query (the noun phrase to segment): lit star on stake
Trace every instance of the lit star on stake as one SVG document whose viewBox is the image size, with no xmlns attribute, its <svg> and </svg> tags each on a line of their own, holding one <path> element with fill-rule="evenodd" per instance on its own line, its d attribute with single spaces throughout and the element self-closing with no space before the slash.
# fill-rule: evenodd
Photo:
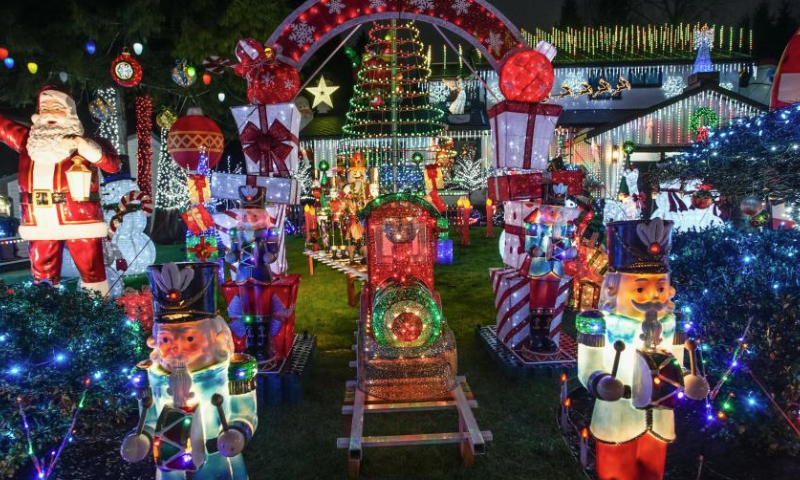
<svg viewBox="0 0 800 480">
<path fill-rule="evenodd" d="M 326 105 L 332 108 L 333 106 L 331 98 L 332 93 L 339 89 L 339 86 L 327 85 L 323 75 L 321 76 L 317 87 L 310 87 L 306 89 L 314 96 L 312 108 L 316 108 L 320 104 Z"/>
</svg>

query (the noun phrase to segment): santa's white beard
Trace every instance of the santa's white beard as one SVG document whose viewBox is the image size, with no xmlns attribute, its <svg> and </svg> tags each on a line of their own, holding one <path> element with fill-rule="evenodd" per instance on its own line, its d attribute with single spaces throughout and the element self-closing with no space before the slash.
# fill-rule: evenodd
<svg viewBox="0 0 800 480">
<path fill-rule="evenodd" d="M 78 117 L 59 118 L 56 124 L 47 123 L 51 118 L 38 115 L 33 115 L 33 121 L 26 146 L 28 153 L 34 161 L 48 163 L 57 163 L 70 156 L 71 150 L 62 144 L 62 140 L 65 136 L 72 135 L 82 136 L 84 132 L 83 127 Z"/>
</svg>

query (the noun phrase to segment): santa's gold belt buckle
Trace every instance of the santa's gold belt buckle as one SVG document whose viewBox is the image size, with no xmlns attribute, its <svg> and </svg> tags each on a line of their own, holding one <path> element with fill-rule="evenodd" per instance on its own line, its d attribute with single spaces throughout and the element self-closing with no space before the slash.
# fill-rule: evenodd
<svg viewBox="0 0 800 480">
<path fill-rule="evenodd" d="M 52 192 L 49 190 L 33 190 L 33 199 L 35 207 L 53 207 L 52 198 Z"/>
</svg>

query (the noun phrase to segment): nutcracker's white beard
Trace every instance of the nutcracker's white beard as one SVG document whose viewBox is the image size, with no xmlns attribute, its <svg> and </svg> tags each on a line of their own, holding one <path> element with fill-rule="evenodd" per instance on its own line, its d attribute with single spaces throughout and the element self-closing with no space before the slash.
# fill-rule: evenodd
<svg viewBox="0 0 800 480">
<path fill-rule="evenodd" d="M 28 153 L 34 161 L 48 163 L 57 163 L 70 156 L 71 150 L 63 145 L 61 140 L 68 135 L 83 136 L 84 130 L 78 116 L 54 117 L 47 115 L 33 114 L 32 119 L 32 124 L 26 146 Z M 47 123 L 53 120 L 57 120 L 55 124 Z"/>
</svg>

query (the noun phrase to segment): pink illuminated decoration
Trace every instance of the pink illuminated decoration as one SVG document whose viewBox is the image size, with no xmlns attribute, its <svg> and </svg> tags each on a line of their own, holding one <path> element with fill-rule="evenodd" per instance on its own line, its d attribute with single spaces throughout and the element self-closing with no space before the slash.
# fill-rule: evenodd
<svg viewBox="0 0 800 480">
<path fill-rule="evenodd" d="M 462 37 L 477 48 L 493 68 L 497 69 L 503 57 L 513 49 L 525 46 L 526 42 L 519 31 L 507 18 L 488 2 L 483 0 L 469 0 L 457 4 L 449 0 L 349 0 L 343 3 L 330 0 L 309 0 L 296 9 L 276 30 L 265 44 L 275 46 L 280 60 L 299 69 L 303 66 L 316 50 L 332 38 L 356 25 L 379 20 L 414 20 L 433 24 L 447 29 Z"/>
<path fill-rule="evenodd" d="M 781 108 L 795 103 L 800 101 L 800 29 L 799 27 L 785 48 L 779 64 L 773 82 L 770 106 L 771 109 Z"/>
</svg>

